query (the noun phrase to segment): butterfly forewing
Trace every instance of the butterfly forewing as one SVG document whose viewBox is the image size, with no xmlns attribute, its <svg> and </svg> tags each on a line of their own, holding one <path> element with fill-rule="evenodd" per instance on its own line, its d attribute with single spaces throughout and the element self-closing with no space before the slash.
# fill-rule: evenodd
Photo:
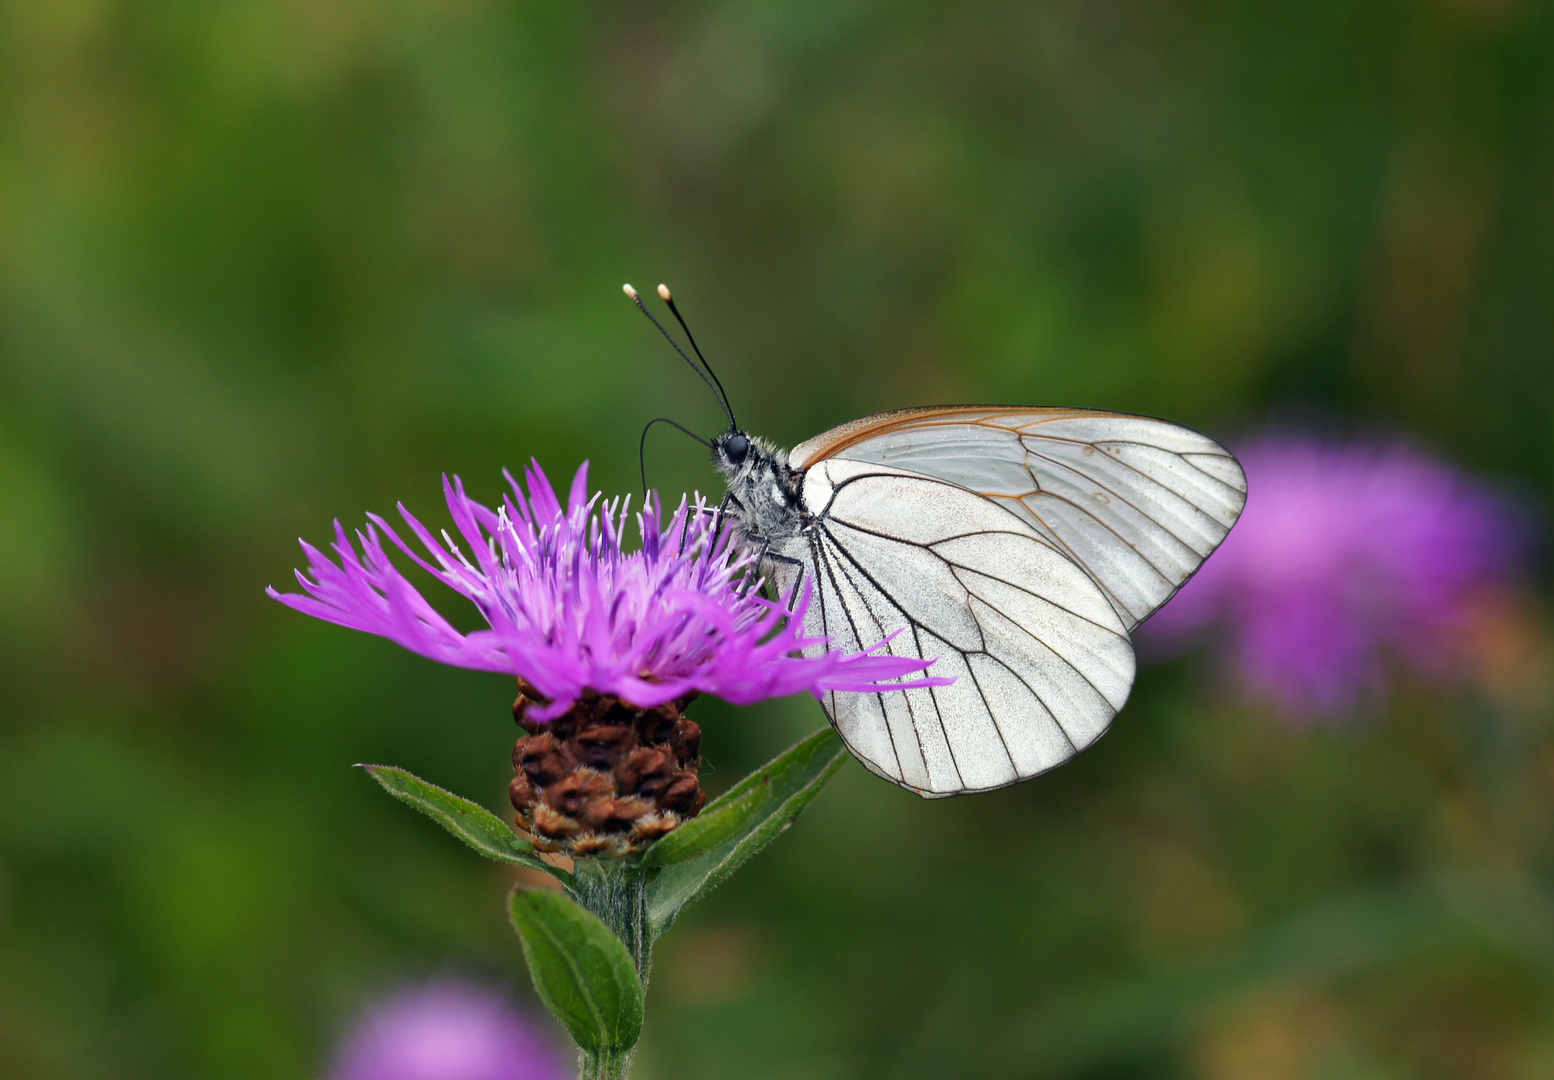
<svg viewBox="0 0 1554 1080">
<path fill-rule="evenodd" d="M 1245 505 L 1246 481 L 1236 460 L 1213 440 L 1182 426 L 1156 419 L 1102 411 L 971 406 L 905 410 L 852 421 L 801 444 L 790 453 L 790 465 L 811 470 L 818 462 L 847 460 L 908 470 L 978 494 L 1003 506 L 1085 571 L 1103 591 L 1129 631 L 1168 599 L 1223 539 Z"/>
</svg>

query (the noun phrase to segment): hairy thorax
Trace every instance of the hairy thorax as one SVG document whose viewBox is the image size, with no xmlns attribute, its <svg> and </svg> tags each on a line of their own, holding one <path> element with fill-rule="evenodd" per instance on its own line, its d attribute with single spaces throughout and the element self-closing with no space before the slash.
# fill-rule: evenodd
<svg viewBox="0 0 1554 1080">
<path fill-rule="evenodd" d="M 736 465 L 715 451 L 714 462 L 726 479 L 732 512 L 740 521 L 750 539 L 758 544 L 780 546 L 799 535 L 805 527 L 805 516 L 801 508 L 800 493 L 803 473 L 788 467 L 788 452 L 760 438 L 752 438 L 745 459 Z"/>
</svg>

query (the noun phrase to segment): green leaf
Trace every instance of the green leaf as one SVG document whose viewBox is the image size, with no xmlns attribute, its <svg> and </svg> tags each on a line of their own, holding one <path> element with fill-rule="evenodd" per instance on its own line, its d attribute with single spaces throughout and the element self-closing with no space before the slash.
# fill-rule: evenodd
<svg viewBox="0 0 1554 1080">
<path fill-rule="evenodd" d="M 546 872 L 566 884 L 571 884 L 571 875 L 541 859 L 532 844 L 515 834 L 502 820 L 478 805 L 418 778 L 405 770 L 389 766 L 361 765 L 390 794 L 432 818 L 470 847 L 489 858 Z"/>
<path fill-rule="evenodd" d="M 685 906 L 722 882 L 744 862 L 788 828 L 841 765 L 847 752 L 838 735 L 829 727 L 805 739 L 745 779 L 707 807 L 702 816 L 721 817 L 725 808 L 739 805 L 764 789 L 767 793 L 750 807 L 744 820 L 728 838 L 704 853 L 664 868 L 648 886 L 648 917 L 655 937 L 665 932 Z"/>
<path fill-rule="evenodd" d="M 640 1035 L 643 1022 L 643 988 L 633 960 L 620 940 L 595 916 L 561 893 L 516 888 L 509 898 L 509 910 L 539 997 L 566 1027 L 583 1051 L 596 1056 L 619 1057 L 631 1049 Z"/>
<path fill-rule="evenodd" d="M 699 816 L 682 825 L 649 848 L 643 860 L 644 866 L 657 867 L 681 863 L 705 855 L 747 831 L 759 811 L 772 795 L 772 784 L 767 776 L 759 774 L 759 781 L 733 798 L 723 797 L 705 809 Z"/>
</svg>

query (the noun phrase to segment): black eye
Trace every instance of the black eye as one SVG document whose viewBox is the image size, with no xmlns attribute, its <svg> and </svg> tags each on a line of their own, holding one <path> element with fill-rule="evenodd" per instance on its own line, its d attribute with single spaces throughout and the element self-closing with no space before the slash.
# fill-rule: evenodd
<svg viewBox="0 0 1554 1080">
<path fill-rule="evenodd" d="M 737 465 L 743 462 L 749 449 L 749 440 L 744 434 L 736 433 L 727 438 L 723 445 L 724 454 L 731 463 Z"/>
</svg>

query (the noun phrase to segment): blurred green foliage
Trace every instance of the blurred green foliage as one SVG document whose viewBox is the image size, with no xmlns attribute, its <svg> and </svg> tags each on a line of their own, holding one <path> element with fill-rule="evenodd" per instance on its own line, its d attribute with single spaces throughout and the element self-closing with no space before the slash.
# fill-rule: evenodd
<svg viewBox="0 0 1554 1080">
<path fill-rule="evenodd" d="M 665 4 L 372 0 L 13 0 L 0 7 L 0 1075 L 28 1080 L 316 1076 L 331 1037 L 363 999 L 397 979 L 452 967 L 527 983 L 500 901 L 508 878 L 378 791 L 351 762 L 388 761 L 500 809 L 513 731 L 506 679 L 445 669 L 266 601 L 300 558 L 291 540 L 403 501 L 436 518 L 439 471 L 461 472 L 479 498 L 531 455 L 562 476 L 587 456 L 607 491 L 635 487 L 640 425 L 661 413 L 712 432 L 717 406 L 618 292 L 670 280 L 750 428 L 790 445 L 832 423 L 888 407 L 945 400 L 1094 405 L 1166 415 L 1226 436 L 1280 414 L 1401 428 L 1540 497 L 1554 482 L 1554 10 L 1542 0 L 1314 0 L 1301 4 L 1159 0 L 771 0 Z M 664 939 L 650 997 L 641 1076 L 693 1078 L 1530 1078 L 1554 1075 L 1554 784 L 1543 622 L 1535 607 L 1495 623 L 1479 693 L 1405 695 L 1390 715 L 1350 730 L 1291 730 L 1217 696 L 1191 662 L 1148 673 L 1110 738 L 1055 775 L 995 795 L 926 804 L 849 766 L 797 827 Z M 811 701 L 740 710 L 699 703 L 716 788 L 822 721 Z M 648 448 L 653 481 L 670 493 L 716 483 L 693 443 L 660 430 Z"/>
</svg>

